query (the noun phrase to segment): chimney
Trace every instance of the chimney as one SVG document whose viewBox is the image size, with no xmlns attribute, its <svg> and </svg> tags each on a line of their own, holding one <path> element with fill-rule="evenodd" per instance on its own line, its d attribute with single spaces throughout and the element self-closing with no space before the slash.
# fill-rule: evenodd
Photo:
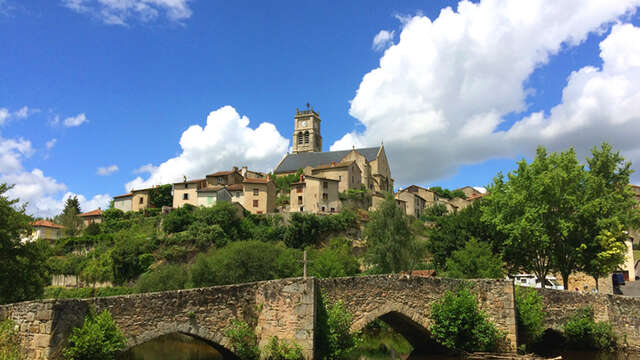
<svg viewBox="0 0 640 360">
<path fill-rule="evenodd" d="M 302 173 L 300 176 L 300 182 L 304 181 L 304 176 Z"/>
</svg>

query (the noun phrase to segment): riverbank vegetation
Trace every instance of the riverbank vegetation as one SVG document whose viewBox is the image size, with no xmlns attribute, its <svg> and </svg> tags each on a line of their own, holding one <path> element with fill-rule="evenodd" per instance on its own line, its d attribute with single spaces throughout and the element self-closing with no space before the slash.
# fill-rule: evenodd
<svg viewBox="0 0 640 360">
<path fill-rule="evenodd" d="M 21 360 L 25 358 L 25 357 L 21 350 L 19 343 L 18 335 L 15 327 L 15 323 L 8 319 L 6 320 L 0 321 L 0 359 L 5 360 Z"/>
<path fill-rule="evenodd" d="M 67 344 L 63 351 L 63 358 L 66 360 L 113 360 L 118 353 L 126 346 L 126 340 L 122 333 L 108 311 L 106 310 L 97 315 L 91 308 L 89 313 L 85 318 L 83 325 L 78 328 L 74 328 Z"/>
</svg>

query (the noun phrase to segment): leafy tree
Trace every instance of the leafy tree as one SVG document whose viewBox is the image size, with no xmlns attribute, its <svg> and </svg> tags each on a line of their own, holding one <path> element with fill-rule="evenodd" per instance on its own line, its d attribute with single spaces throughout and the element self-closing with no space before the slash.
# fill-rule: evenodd
<svg viewBox="0 0 640 360">
<path fill-rule="evenodd" d="M 528 344 L 532 344 L 538 341 L 542 336 L 544 329 L 544 322 L 545 316 L 543 298 L 538 292 L 531 288 L 516 286 L 515 291 L 516 316 L 518 333 L 520 343 Z"/>
<path fill-rule="evenodd" d="M 94 285 L 99 282 L 113 281 L 113 261 L 110 255 L 110 251 L 106 251 L 99 254 L 92 254 L 94 255 L 87 263 L 80 274 L 81 279 Z"/>
<path fill-rule="evenodd" d="M 13 187 L 0 183 L 0 304 L 34 299 L 40 297 L 43 293 L 44 288 L 50 280 L 48 272 L 48 266 L 46 261 L 48 252 L 48 245 L 42 241 L 22 243 L 21 238 L 29 234 L 32 230 L 30 223 L 33 219 L 25 213 L 25 205 L 17 205 L 19 200 L 9 200 L 5 194 Z"/>
<path fill-rule="evenodd" d="M 153 207 L 160 208 L 164 206 L 169 206 L 169 207 L 173 205 L 172 186 L 170 183 L 165 185 L 161 185 L 150 189 L 149 194 L 150 198 L 150 202 Z"/>
<path fill-rule="evenodd" d="M 93 236 L 98 235 L 100 234 L 102 230 L 100 224 L 93 222 L 95 223 L 91 223 L 84 229 L 84 233 L 89 236 Z"/>
<path fill-rule="evenodd" d="M 197 208 L 193 213 L 194 221 L 203 223 L 208 226 L 218 225 L 224 232 L 230 240 L 234 241 L 241 240 L 245 240 L 250 237 L 250 234 L 246 224 L 235 206 L 229 202 L 217 202 L 214 206 Z"/>
<path fill-rule="evenodd" d="M 482 210 L 483 200 L 478 200 L 467 207 L 455 213 L 440 217 L 436 219 L 436 223 L 429 233 L 429 240 L 427 243 L 427 249 L 432 255 L 434 264 L 439 271 L 446 271 L 446 260 L 451 257 L 454 251 L 464 248 L 467 243 L 472 239 L 477 239 L 479 243 L 487 243 L 491 245 L 492 253 L 499 254 L 502 250 L 503 243 L 505 239 L 505 235 L 497 230 L 493 224 L 487 223 L 482 221 Z"/>
<path fill-rule="evenodd" d="M 317 346 L 319 358 L 330 360 L 336 360 L 347 359 L 356 348 L 361 341 L 361 333 L 351 333 L 350 328 L 353 316 L 344 306 L 341 301 L 330 303 L 326 295 L 322 293 L 319 297 L 320 301 L 318 308 L 318 313 Z"/>
<path fill-rule="evenodd" d="M 455 293 L 447 292 L 443 298 L 432 305 L 431 312 L 433 323 L 429 329 L 436 341 L 449 350 L 454 352 L 463 351 L 469 352 L 480 351 L 492 351 L 496 349 L 502 335 L 488 319 L 485 313 L 479 310 L 476 297 L 466 288 L 462 288 Z"/>
<path fill-rule="evenodd" d="M 300 176 L 303 172 L 303 169 L 298 169 L 295 174 L 281 175 L 273 175 L 272 177 L 274 184 L 276 188 L 276 192 L 281 195 L 287 194 L 288 195 L 290 191 L 290 185 L 294 182 L 299 181 Z"/>
<path fill-rule="evenodd" d="M 350 242 L 345 238 L 334 238 L 329 241 L 329 246 L 321 249 L 312 251 L 310 256 L 311 260 L 310 274 L 315 277 L 322 278 L 352 276 L 358 273 L 359 269 L 359 265 L 357 260 L 351 253 Z"/>
<path fill-rule="evenodd" d="M 82 328 L 74 328 L 70 337 L 67 345 L 63 351 L 63 355 L 66 360 L 113 360 L 116 356 L 126 345 L 126 339 L 107 310 L 106 310 L 96 316 L 92 310 L 85 318 Z"/>
<path fill-rule="evenodd" d="M 144 239 L 136 238 L 128 234 L 127 236 L 119 239 L 115 244 L 111 252 L 110 256 L 113 263 L 113 275 L 115 284 L 123 284 L 130 280 L 134 279 L 147 270 L 148 266 L 153 262 L 153 256 L 148 252 L 151 251 L 150 244 Z"/>
<path fill-rule="evenodd" d="M 63 211 L 59 216 L 59 220 L 65 228 L 65 232 L 70 236 L 74 236 L 79 232 L 82 222 L 82 220 L 78 216 L 81 212 L 80 208 L 79 201 L 76 196 L 66 198 L 65 205 Z"/>
<path fill-rule="evenodd" d="M 437 186 L 435 186 L 430 188 L 430 190 L 437 194 L 440 197 L 450 199 L 457 197 L 464 199 L 466 199 L 466 197 L 465 193 L 461 190 L 453 190 L 445 189 L 441 187 Z"/>
<path fill-rule="evenodd" d="M 195 218 L 191 209 L 185 206 L 174 210 L 167 214 L 163 219 L 162 225 L 165 232 L 170 234 L 184 231 L 194 222 Z"/>
<path fill-rule="evenodd" d="M 525 160 L 519 161 L 517 170 L 508 174 L 507 182 L 500 173 L 495 179 L 484 201 L 482 220 L 493 225 L 507 236 L 504 246 L 504 257 L 514 268 L 532 272 L 543 282 L 549 272 L 555 267 L 561 272 L 566 289 L 569 274 L 578 268 L 580 239 L 577 230 L 577 210 L 580 205 L 582 188 L 580 186 L 584 179 L 583 168 L 576 160 L 575 150 L 571 149 L 565 152 L 548 154 L 543 147 L 538 147 L 536 155 L 532 163 L 528 164 Z"/>
<path fill-rule="evenodd" d="M 453 252 L 451 257 L 446 261 L 446 275 L 450 277 L 467 279 L 482 278 L 501 278 L 504 276 L 501 257 L 493 254 L 490 245 L 485 242 L 478 242 L 474 237 L 466 243 L 464 248 Z"/>
<path fill-rule="evenodd" d="M 375 271 L 381 273 L 394 273 L 409 270 L 417 263 L 421 256 L 415 238 L 410 229 L 410 225 L 407 218 L 402 210 L 396 204 L 396 202 L 392 195 L 388 193 L 378 210 L 371 212 L 369 222 L 366 226 L 364 232 L 368 247 L 366 255 L 366 261 L 373 266 Z"/>
<path fill-rule="evenodd" d="M 591 150 L 592 156 L 587 158 L 588 170 L 586 177 L 583 204 L 580 210 L 580 236 L 583 242 L 581 249 L 581 265 L 585 272 L 594 277 L 597 286 L 597 279 L 609 273 L 625 260 L 621 255 L 627 235 L 622 231 L 632 227 L 637 227 L 639 223 L 639 211 L 636 207 L 635 195 L 629 186 L 629 179 L 632 172 L 631 163 L 626 161 L 618 152 L 613 152 L 612 147 L 606 143 L 602 143 L 600 148 L 595 147 Z"/>
<path fill-rule="evenodd" d="M 319 241 L 321 233 L 321 228 L 318 216 L 306 213 L 296 213 L 298 212 L 292 214 L 287 228 L 285 233 L 284 240 L 285 244 L 289 247 L 297 248 L 301 248 L 308 245 L 316 245 Z"/>
<path fill-rule="evenodd" d="M 435 217 L 439 217 L 447 215 L 448 213 L 447 207 L 444 204 L 437 202 L 430 206 L 426 207 L 423 212 L 422 216 L 423 220 L 430 220 Z"/>
<path fill-rule="evenodd" d="M 207 225 L 202 222 L 196 221 L 189 226 L 188 231 L 188 235 L 199 249 L 205 250 L 211 246 L 222 247 L 229 242 L 229 238 L 220 225 Z"/>
</svg>

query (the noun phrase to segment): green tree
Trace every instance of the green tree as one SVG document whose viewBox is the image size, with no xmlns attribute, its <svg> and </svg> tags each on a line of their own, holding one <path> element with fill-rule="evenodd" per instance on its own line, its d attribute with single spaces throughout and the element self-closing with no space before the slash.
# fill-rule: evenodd
<svg viewBox="0 0 640 360">
<path fill-rule="evenodd" d="M 180 208 L 175 209 L 166 215 L 163 219 L 162 225 L 165 232 L 170 234 L 185 231 L 195 220 L 193 213 L 192 208 L 185 206 Z"/>
<path fill-rule="evenodd" d="M 432 218 L 444 216 L 448 214 L 448 212 L 447 207 L 443 204 L 439 202 L 436 202 L 430 206 L 426 207 L 423 212 L 422 217 L 424 220 L 431 220 Z"/>
<path fill-rule="evenodd" d="M 65 227 L 65 231 L 69 236 L 73 236 L 79 233 L 81 227 L 82 221 L 78 215 L 81 213 L 79 201 L 75 195 L 66 199 L 64 208 L 62 212 L 59 216 L 59 220 L 64 227 Z"/>
<path fill-rule="evenodd" d="M 32 230 L 30 223 L 33 219 L 25 213 L 25 205 L 18 205 L 19 199 L 10 200 L 5 194 L 13 187 L 0 183 L 0 304 L 34 299 L 43 295 L 44 287 L 50 281 L 47 262 L 48 246 L 42 241 L 22 243 L 21 238 L 28 235 Z"/>
<path fill-rule="evenodd" d="M 70 337 L 67 345 L 63 351 L 63 355 L 66 360 L 113 360 L 116 356 L 126 345 L 126 339 L 120 330 L 108 311 L 104 310 L 101 314 L 95 315 L 92 310 L 85 318 L 82 328 L 74 328 Z"/>
<path fill-rule="evenodd" d="M 351 253 L 350 242 L 345 238 L 338 237 L 330 240 L 329 246 L 318 250 L 311 250 L 311 260 L 310 275 L 319 278 L 341 277 L 352 276 L 358 273 L 359 269 L 359 264 L 357 260 Z"/>
<path fill-rule="evenodd" d="M 80 274 L 81 279 L 89 283 L 93 284 L 94 288 L 95 288 L 96 283 L 100 282 L 113 281 L 113 262 L 110 251 L 105 251 L 100 254 L 93 253 L 93 257 L 90 258 Z"/>
<path fill-rule="evenodd" d="M 142 274 L 138 279 L 136 283 L 136 289 L 140 292 L 152 292 L 173 290 L 186 289 L 189 278 L 189 274 L 183 265 L 169 264 L 165 264 L 151 271 Z"/>
<path fill-rule="evenodd" d="M 447 292 L 443 298 L 432 305 L 431 312 L 433 323 L 429 329 L 436 341 L 449 350 L 454 352 L 463 351 L 469 352 L 482 351 L 495 351 L 502 335 L 488 319 L 485 313 L 479 310 L 476 297 L 466 288 L 462 288 L 455 293 Z"/>
<path fill-rule="evenodd" d="M 495 179 L 484 201 L 482 220 L 491 224 L 507 236 L 504 246 L 504 259 L 511 264 L 513 268 L 533 272 L 542 282 L 553 268 L 560 271 L 567 289 L 569 274 L 579 268 L 580 248 L 580 240 L 577 223 L 577 214 L 581 201 L 582 184 L 584 180 L 584 169 L 577 161 L 574 149 L 549 155 L 543 147 L 538 147 L 536 156 L 530 165 L 524 159 L 518 163 L 518 169 L 509 174 L 506 182 L 500 173 Z"/>
<path fill-rule="evenodd" d="M 454 251 L 446 263 L 446 275 L 450 277 L 467 279 L 488 278 L 502 278 L 504 274 L 502 267 L 502 261 L 500 255 L 494 255 L 489 244 L 484 242 L 478 242 L 474 237 L 466 243 L 464 248 Z"/>
<path fill-rule="evenodd" d="M 164 206 L 168 206 L 170 207 L 173 205 L 172 186 L 170 183 L 165 185 L 161 185 L 150 189 L 149 194 L 150 198 L 150 202 L 153 207 L 160 208 Z"/>
<path fill-rule="evenodd" d="M 595 147 L 591 150 L 592 156 L 587 158 L 588 170 L 586 176 L 583 204 L 580 210 L 580 236 L 583 243 L 581 247 L 581 264 L 584 271 L 596 279 L 607 274 L 614 270 L 618 265 L 624 262 L 623 250 L 624 242 L 628 237 L 623 230 L 638 226 L 640 215 L 636 205 L 635 196 L 629 185 L 630 176 L 632 172 L 631 163 L 627 161 L 607 143 L 602 143 L 600 148 Z"/>
<path fill-rule="evenodd" d="M 515 295 L 516 315 L 518 334 L 518 342 L 526 344 L 532 344 L 538 341 L 542 335 L 544 330 L 544 324 L 545 316 L 543 298 L 537 291 L 531 288 L 515 286 Z"/>
<path fill-rule="evenodd" d="M 415 239 L 411 231 L 409 222 L 403 211 L 396 205 L 396 201 L 389 192 L 386 196 L 379 209 L 370 213 L 370 219 L 364 230 L 364 234 L 367 242 L 367 246 L 366 261 L 374 267 L 374 271 L 381 273 L 395 273 L 410 270 L 418 262 L 422 255 L 418 250 L 419 248 Z"/>
</svg>

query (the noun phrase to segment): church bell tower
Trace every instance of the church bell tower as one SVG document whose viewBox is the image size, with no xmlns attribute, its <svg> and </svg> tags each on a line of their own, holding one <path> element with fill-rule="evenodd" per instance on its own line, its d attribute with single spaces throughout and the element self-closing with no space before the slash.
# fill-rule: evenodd
<svg viewBox="0 0 640 360">
<path fill-rule="evenodd" d="M 293 147 L 293 153 L 310 152 L 322 152 L 322 140 L 320 128 L 321 121 L 318 113 L 314 111 L 312 106 L 307 103 L 307 110 L 302 110 L 296 109 L 296 114 L 294 118 Z"/>
</svg>

